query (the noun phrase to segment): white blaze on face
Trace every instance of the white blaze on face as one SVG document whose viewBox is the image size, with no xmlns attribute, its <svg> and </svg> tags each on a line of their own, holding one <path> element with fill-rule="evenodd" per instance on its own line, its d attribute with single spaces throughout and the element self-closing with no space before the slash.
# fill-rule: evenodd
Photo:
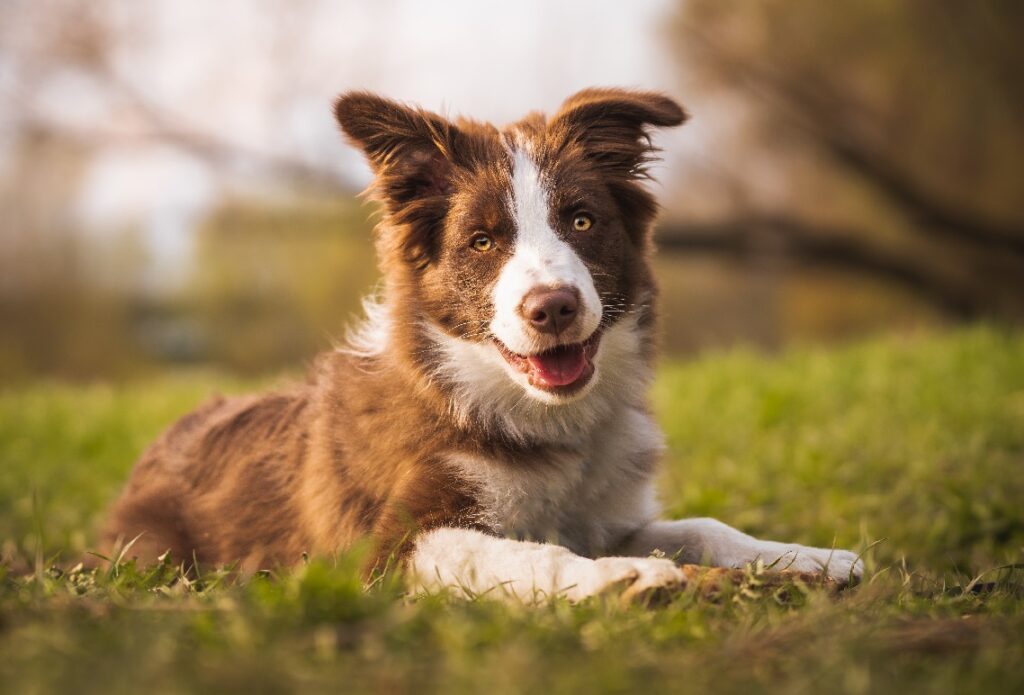
<svg viewBox="0 0 1024 695">
<path fill-rule="evenodd" d="M 551 227 L 549 197 L 537 166 L 525 149 L 520 147 L 512 151 L 512 189 L 509 204 L 516 226 L 513 254 L 502 270 L 493 290 L 494 316 L 491 322 L 491 332 L 510 349 L 518 354 L 529 354 L 555 347 L 553 337 L 537 335 L 528 325 L 519 310 L 527 293 L 534 288 L 571 287 L 579 292 L 580 306 L 576 320 L 561 340 L 572 343 L 584 341 L 597 329 L 601 318 L 602 306 L 590 272 L 571 246 L 561 239 Z"/>
</svg>

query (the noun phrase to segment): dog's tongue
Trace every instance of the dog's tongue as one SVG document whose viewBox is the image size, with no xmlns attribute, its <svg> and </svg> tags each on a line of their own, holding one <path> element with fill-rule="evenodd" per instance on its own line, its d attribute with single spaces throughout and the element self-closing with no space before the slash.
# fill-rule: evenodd
<svg viewBox="0 0 1024 695">
<path fill-rule="evenodd" d="M 581 344 L 564 347 L 560 347 L 541 354 L 531 356 L 527 358 L 534 376 L 549 386 L 563 386 L 571 384 L 581 377 L 587 366 L 585 351 Z"/>
</svg>

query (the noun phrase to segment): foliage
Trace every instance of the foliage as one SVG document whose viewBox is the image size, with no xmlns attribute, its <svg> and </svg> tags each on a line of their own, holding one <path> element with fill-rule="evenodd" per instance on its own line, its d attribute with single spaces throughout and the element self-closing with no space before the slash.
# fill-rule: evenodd
<svg viewBox="0 0 1024 695">
<path fill-rule="evenodd" d="M 0 289 L 0 380 L 22 380 L 43 374 L 64 378 L 138 378 L 170 365 L 211 365 L 235 373 L 261 373 L 309 358 L 341 337 L 346 322 L 360 310 L 359 300 L 379 279 L 370 239 L 373 209 L 350 195 L 295 195 L 259 200 L 226 201 L 198 226 L 191 262 L 163 279 L 167 287 L 148 288 L 138 276 L 160 259 L 146 259 L 137 235 L 127 230 L 112 242 L 77 243 L 72 229 L 51 228 L 45 233 L 25 233 L 30 241 L 0 257 L 0 272 L 12 267 Z"/>
<path fill-rule="evenodd" d="M 342 336 L 345 323 L 360 311 L 359 299 L 372 289 L 379 276 L 372 248 L 371 219 L 376 220 L 376 210 L 347 195 L 303 200 L 269 201 L 225 206 L 200 228 L 191 279 L 185 291 L 191 316 L 204 339 L 202 359 L 223 368 L 245 373 L 259 373 L 306 359 Z"/>
</svg>

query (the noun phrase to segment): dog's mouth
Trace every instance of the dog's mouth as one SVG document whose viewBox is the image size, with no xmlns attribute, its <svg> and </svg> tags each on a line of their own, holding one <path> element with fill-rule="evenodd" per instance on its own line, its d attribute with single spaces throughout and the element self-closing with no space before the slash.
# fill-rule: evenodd
<svg viewBox="0 0 1024 695">
<path fill-rule="evenodd" d="M 596 353 L 601 333 L 597 331 L 584 342 L 562 345 L 536 354 L 522 355 L 514 352 L 495 337 L 494 343 L 501 354 L 512 368 L 528 377 L 529 383 L 536 388 L 563 395 L 575 392 L 587 384 L 594 374 L 593 358 Z"/>
</svg>

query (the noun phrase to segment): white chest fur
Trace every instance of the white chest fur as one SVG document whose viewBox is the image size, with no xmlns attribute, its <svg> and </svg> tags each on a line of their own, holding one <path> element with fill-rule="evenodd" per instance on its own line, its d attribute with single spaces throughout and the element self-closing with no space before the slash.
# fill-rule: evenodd
<svg viewBox="0 0 1024 695">
<path fill-rule="evenodd" d="M 652 482 L 655 464 L 663 445 L 661 434 L 650 415 L 635 407 L 623 405 L 609 418 L 593 428 L 574 445 L 543 460 L 499 461 L 464 455 L 453 455 L 448 462 L 476 487 L 483 523 L 506 537 L 559 543 L 582 555 L 593 556 L 607 552 L 628 533 L 654 518 L 657 508 Z"/>
</svg>

